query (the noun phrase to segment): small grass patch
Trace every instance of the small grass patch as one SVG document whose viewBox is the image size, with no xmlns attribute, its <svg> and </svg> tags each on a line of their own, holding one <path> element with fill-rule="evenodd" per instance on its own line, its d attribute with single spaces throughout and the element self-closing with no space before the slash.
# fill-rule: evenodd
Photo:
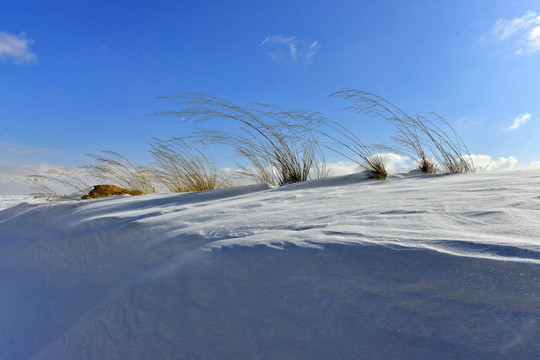
<svg viewBox="0 0 540 360">
<path fill-rule="evenodd" d="M 101 155 L 93 154 L 88 155 L 94 160 L 93 164 L 82 166 L 91 174 L 102 182 L 114 184 L 126 189 L 131 193 L 144 194 L 149 194 L 156 193 L 155 183 L 156 173 L 153 168 L 137 166 L 130 161 L 125 157 L 114 151 L 110 150 L 104 150 Z"/>
<path fill-rule="evenodd" d="M 156 167 L 157 181 L 171 192 L 186 192 L 201 191 L 233 186 L 234 181 L 222 171 L 218 167 L 214 161 L 207 155 L 196 149 L 181 138 L 175 138 L 166 141 L 158 139 L 151 145 L 150 153 L 152 154 L 155 160 L 154 164 Z"/>
</svg>

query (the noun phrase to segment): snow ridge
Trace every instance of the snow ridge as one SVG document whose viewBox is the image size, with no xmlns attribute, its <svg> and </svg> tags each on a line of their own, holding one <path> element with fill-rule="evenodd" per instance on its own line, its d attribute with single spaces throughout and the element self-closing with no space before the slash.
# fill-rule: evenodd
<svg viewBox="0 0 540 360">
<path fill-rule="evenodd" d="M 422 176 L 412 173 L 381 182 L 367 180 L 363 173 L 272 188 L 266 184 L 197 193 L 115 197 L 90 201 L 64 201 L 57 204 L 21 204 L 0 210 L 0 359 L 174 359 L 300 358 L 319 359 L 342 358 L 530 359 L 540 357 L 540 274 L 539 171 L 521 171 L 445 176 Z"/>
</svg>

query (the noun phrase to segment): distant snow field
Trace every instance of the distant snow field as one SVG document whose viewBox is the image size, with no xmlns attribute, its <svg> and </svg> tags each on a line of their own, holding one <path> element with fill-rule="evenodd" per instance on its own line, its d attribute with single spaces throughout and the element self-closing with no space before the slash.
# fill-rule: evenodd
<svg viewBox="0 0 540 360">
<path fill-rule="evenodd" d="M 36 204 L 42 204 L 47 202 L 46 199 L 37 197 L 30 195 L 0 195 L 0 211 L 4 209 L 12 207 L 21 203 Z"/>
<path fill-rule="evenodd" d="M 165 194 L 50 203 L 29 197 L 0 196 L 0 359 L 416 359 L 540 359 L 540 170 L 430 176 L 411 173 L 382 182 L 367 180 L 362 173 L 272 188 L 264 184 L 187 194 Z"/>
</svg>

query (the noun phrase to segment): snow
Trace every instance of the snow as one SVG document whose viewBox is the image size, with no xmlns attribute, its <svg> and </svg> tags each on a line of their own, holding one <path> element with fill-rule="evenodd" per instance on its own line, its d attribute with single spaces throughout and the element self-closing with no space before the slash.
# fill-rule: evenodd
<svg viewBox="0 0 540 360">
<path fill-rule="evenodd" d="M 273 188 L 265 184 L 197 193 L 115 197 L 89 201 L 62 201 L 58 203 L 24 203 L 27 198 L 0 197 L 0 287 L 0 359 L 420 359 L 540 359 L 540 247 L 540 170 L 431 176 L 409 173 L 383 182 L 367 180 L 362 173 Z"/>
<path fill-rule="evenodd" d="M 21 203 L 34 204 L 38 204 L 47 203 L 47 198 L 30 195 L 0 195 L 0 211 L 17 205 Z"/>
</svg>

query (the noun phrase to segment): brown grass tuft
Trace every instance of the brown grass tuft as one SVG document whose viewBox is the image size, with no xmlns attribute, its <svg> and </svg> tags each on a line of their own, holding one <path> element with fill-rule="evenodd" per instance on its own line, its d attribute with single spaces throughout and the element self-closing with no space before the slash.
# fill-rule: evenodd
<svg viewBox="0 0 540 360">
<path fill-rule="evenodd" d="M 427 174 L 434 174 L 438 172 L 438 169 L 436 164 L 434 160 L 430 158 L 425 157 L 417 160 L 416 159 L 417 170 Z"/>
<path fill-rule="evenodd" d="M 231 178 L 220 171 L 216 164 L 209 156 L 205 155 L 200 151 L 194 148 L 181 138 L 175 138 L 167 141 L 156 139 L 152 146 L 150 152 L 154 157 L 157 168 L 157 180 L 171 192 L 186 192 L 201 191 L 233 186 L 234 183 Z"/>
</svg>

